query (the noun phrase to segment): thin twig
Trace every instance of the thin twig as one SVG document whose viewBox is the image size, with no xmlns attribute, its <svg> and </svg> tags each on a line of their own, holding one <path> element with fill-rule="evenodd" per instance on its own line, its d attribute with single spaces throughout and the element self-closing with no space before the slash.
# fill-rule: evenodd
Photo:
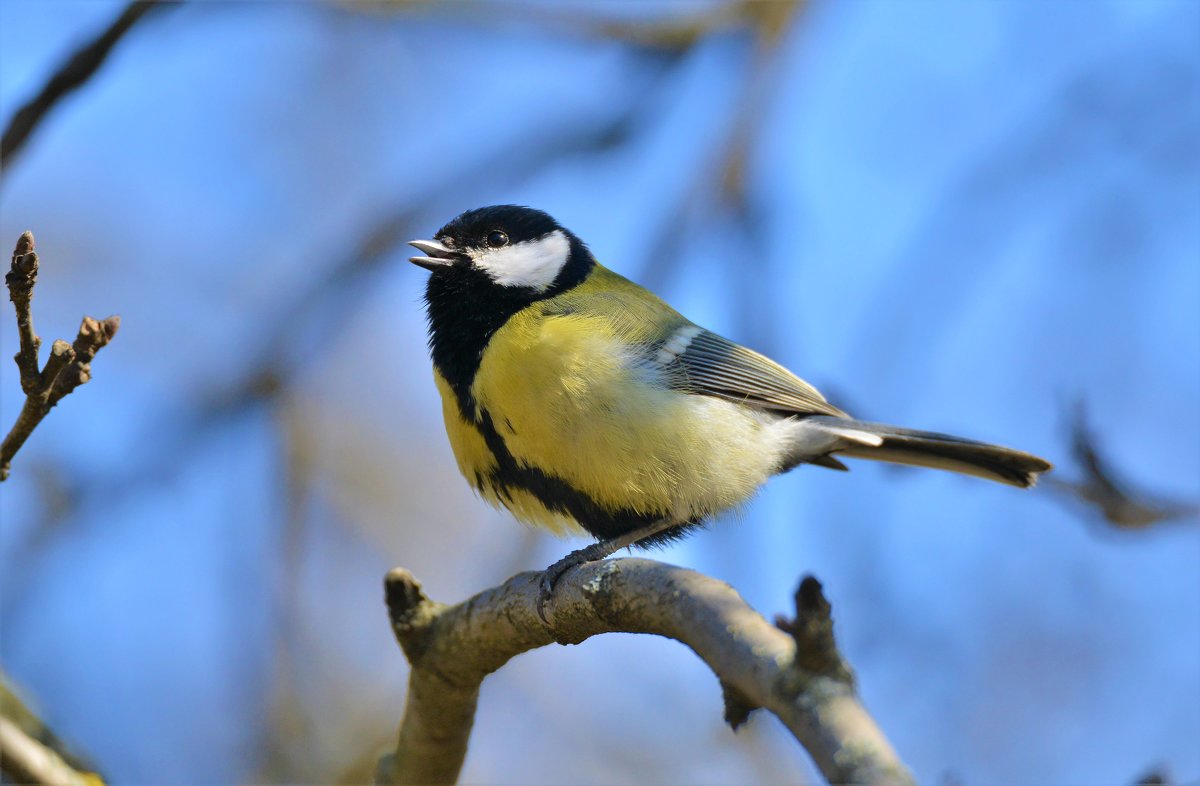
<svg viewBox="0 0 1200 786">
<path fill-rule="evenodd" d="M 14 114 L 0 141 L 0 161 L 7 165 L 47 113 L 65 96 L 86 82 L 102 65 L 116 44 L 148 10 L 158 4 L 156 0 L 139 0 L 130 3 L 113 23 L 98 36 L 76 51 L 53 75 L 38 94 Z"/>
<path fill-rule="evenodd" d="M 34 250 L 35 242 L 31 232 L 25 231 L 18 240 L 12 258 L 10 271 L 5 278 L 16 313 L 19 338 L 19 350 L 14 359 L 19 367 L 22 390 L 28 395 L 37 390 L 42 379 L 38 369 L 38 354 L 41 342 L 33 327 L 31 304 L 40 259 Z"/>
<path fill-rule="evenodd" d="M 5 281 L 16 312 L 20 345 L 14 359 L 20 371 L 20 380 L 26 399 L 15 423 L 0 445 L 0 482 L 8 478 L 12 459 L 41 421 L 60 400 L 91 378 L 91 362 L 98 351 L 114 337 L 120 325 L 120 318 L 115 315 L 101 321 L 85 315 L 73 345 L 61 340 L 55 340 L 45 366 L 40 372 L 38 352 L 41 342 L 33 327 L 31 304 L 40 261 L 35 249 L 35 242 L 31 232 L 25 231 L 17 242 Z"/>
<path fill-rule="evenodd" d="M 856 695 L 852 678 L 834 643 L 829 607 L 816 580 L 806 578 L 797 594 L 796 620 L 781 622 L 786 631 L 770 624 L 726 584 L 692 571 L 644 559 L 620 559 L 587 564 L 566 574 L 556 586 L 553 629 L 541 622 L 536 611 L 541 573 L 524 573 L 451 607 L 428 600 L 415 578 L 404 569 L 393 569 L 384 583 L 393 630 L 411 665 L 408 694 L 395 752 L 381 759 L 375 779 L 381 783 L 452 783 L 457 779 L 466 752 L 481 682 L 515 655 L 555 642 L 570 645 L 604 632 L 651 633 L 675 639 L 691 648 L 717 675 L 727 698 L 726 716 L 734 724 L 760 706 L 775 714 L 810 754 L 823 775 L 832 783 L 912 784 L 912 778 Z"/>
</svg>

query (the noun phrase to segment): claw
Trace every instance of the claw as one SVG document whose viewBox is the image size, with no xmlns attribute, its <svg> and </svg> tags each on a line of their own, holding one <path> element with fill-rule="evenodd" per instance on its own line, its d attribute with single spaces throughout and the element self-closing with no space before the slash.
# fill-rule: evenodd
<svg viewBox="0 0 1200 786">
<path fill-rule="evenodd" d="M 568 571 L 577 566 L 602 559 L 611 554 L 611 550 L 604 550 L 607 543 L 603 542 L 571 552 L 544 570 L 539 586 L 539 595 L 537 603 L 537 613 L 542 622 L 548 626 L 551 624 L 547 608 L 551 606 L 555 587 L 560 578 Z"/>
<path fill-rule="evenodd" d="M 539 595 L 536 608 L 538 615 L 543 624 L 549 626 L 550 624 L 547 613 L 547 605 L 551 598 L 553 593 L 554 581 L 544 574 L 540 583 L 539 590 Z"/>
<path fill-rule="evenodd" d="M 637 543 L 643 539 L 652 537 L 678 524 L 677 520 L 665 519 L 613 538 L 603 540 L 572 552 L 548 567 L 544 572 L 539 585 L 539 595 L 537 603 L 537 613 L 542 622 L 549 627 L 551 623 L 546 608 L 551 605 L 555 586 L 561 577 L 573 567 L 605 559 L 620 549 Z"/>
<path fill-rule="evenodd" d="M 544 624 L 551 625 L 547 610 L 552 600 L 555 586 L 563 574 L 571 568 L 588 561 L 580 552 L 576 551 L 569 554 L 562 559 L 548 567 L 543 573 L 539 587 L 539 595 L 537 603 L 537 612 L 539 617 Z"/>
</svg>

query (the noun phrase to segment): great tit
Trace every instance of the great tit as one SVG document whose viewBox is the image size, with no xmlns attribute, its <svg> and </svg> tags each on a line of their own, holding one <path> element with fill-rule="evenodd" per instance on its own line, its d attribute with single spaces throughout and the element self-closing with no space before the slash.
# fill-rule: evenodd
<svg viewBox="0 0 1200 786">
<path fill-rule="evenodd" d="M 827 401 L 816 389 L 770 359 L 694 324 L 652 293 L 600 265 L 582 240 L 545 213 L 525 206 L 503 205 L 467 210 L 442 227 L 431 240 L 411 241 L 422 254 L 409 260 L 430 271 L 425 294 L 432 360 L 447 433 L 461 473 L 488 502 L 509 509 L 519 520 L 560 533 L 587 531 L 600 542 L 570 554 L 546 570 L 541 587 L 544 607 L 559 576 L 575 565 L 603 558 L 628 545 L 653 545 L 682 535 L 703 522 L 748 500 L 767 479 L 804 463 L 844 471 L 843 456 L 950 470 L 1026 488 L 1052 465 L 1031 454 L 948 435 L 855 420 Z"/>
</svg>

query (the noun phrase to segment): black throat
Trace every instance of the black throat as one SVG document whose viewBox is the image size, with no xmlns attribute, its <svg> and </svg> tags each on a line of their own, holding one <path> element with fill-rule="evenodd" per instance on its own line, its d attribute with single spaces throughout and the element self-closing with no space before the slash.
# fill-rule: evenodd
<svg viewBox="0 0 1200 786">
<path fill-rule="evenodd" d="M 497 284 L 485 273 L 471 267 L 457 267 L 434 271 L 428 280 L 425 297 L 429 327 L 429 341 L 433 363 L 455 393 L 462 416 L 467 422 L 478 423 L 478 415 L 471 388 L 485 349 L 494 334 L 514 315 L 535 302 L 553 297 L 582 283 L 596 266 L 592 255 L 578 238 L 570 236 L 571 254 L 553 285 L 544 292 L 522 287 L 508 287 Z"/>
</svg>

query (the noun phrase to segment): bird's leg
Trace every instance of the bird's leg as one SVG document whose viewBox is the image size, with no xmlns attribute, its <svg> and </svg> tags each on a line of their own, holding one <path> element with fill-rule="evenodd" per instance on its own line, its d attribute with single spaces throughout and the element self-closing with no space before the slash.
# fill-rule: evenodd
<svg viewBox="0 0 1200 786">
<path fill-rule="evenodd" d="M 544 623 L 549 624 L 546 612 L 547 605 L 552 598 L 555 585 L 562 575 L 572 568 L 587 563 L 602 560 L 623 548 L 628 547 L 678 525 L 674 520 L 664 519 L 609 539 L 599 541 L 588 546 L 571 552 L 550 566 L 545 570 L 541 581 L 537 609 L 538 615 Z"/>
</svg>

